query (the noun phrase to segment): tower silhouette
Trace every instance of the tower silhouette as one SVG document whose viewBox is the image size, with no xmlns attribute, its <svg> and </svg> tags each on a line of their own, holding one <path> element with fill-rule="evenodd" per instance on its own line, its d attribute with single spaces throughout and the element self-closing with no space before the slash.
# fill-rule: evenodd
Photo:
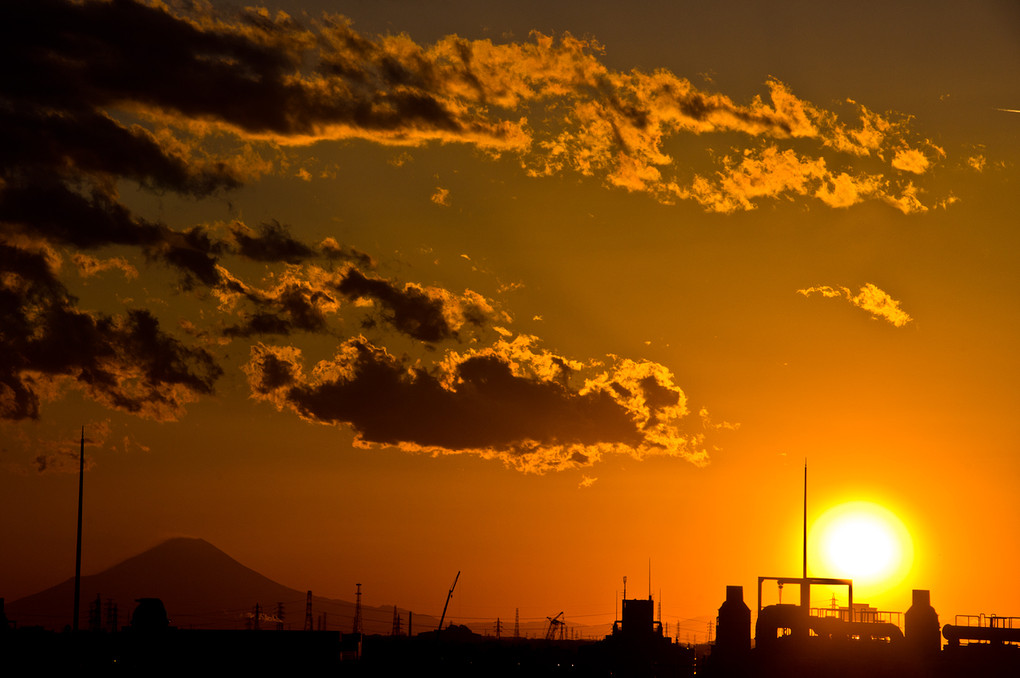
<svg viewBox="0 0 1020 678">
<path fill-rule="evenodd" d="M 353 626 L 353 633 L 357 634 L 362 633 L 361 606 L 361 596 L 360 583 L 357 583 L 356 602 L 355 612 Z"/>
</svg>

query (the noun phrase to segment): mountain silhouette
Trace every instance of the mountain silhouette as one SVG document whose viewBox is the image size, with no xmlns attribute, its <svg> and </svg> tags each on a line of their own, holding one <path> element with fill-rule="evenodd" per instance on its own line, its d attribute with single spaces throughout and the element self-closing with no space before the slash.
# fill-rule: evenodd
<svg viewBox="0 0 1020 678">
<path fill-rule="evenodd" d="M 244 629 L 251 623 L 256 604 L 260 606 L 260 627 L 302 629 L 305 621 L 306 592 L 284 586 L 243 565 L 205 540 L 196 538 L 174 538 L 98 573 L 82 577 L 79 627 L 86 630 L 90 625 L 90 611 L 98 595 L 101 600 L 101 627 L 110 628 L 109 603 L 116 604 L 118 626 L 128 625 L 138 598 L 161 598 L 173 625 L 182 628 L 213 629 Z M 74 582 L 73 577 L 47 590 L 7 603 L 7 617 L 22 627 L 35 626 L 59 630 L 71 624 Z M 313 628 L 319 629 L 324 620 L 327 630 L 353 631 L 354 603 L 313 596 Z M 389 633 L 392 627 L 393 607 L 362 607 L 363 628 L 366 633 Z M 416 630 L 424 630 L 427 624 L 434 628 L 436 621 L 430 617 L 414 615 Z M 281 620 L 276 614 L 280 603 L 284 613 Z M 408 612 L 400 610 L 404 621 Z"/>
</svg>

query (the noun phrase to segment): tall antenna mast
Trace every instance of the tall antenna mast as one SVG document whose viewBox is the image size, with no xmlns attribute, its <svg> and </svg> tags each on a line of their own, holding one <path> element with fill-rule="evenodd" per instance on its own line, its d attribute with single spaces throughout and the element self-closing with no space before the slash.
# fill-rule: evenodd
<svg viewBox="0 0 1020 678">
<path fill-rule="evenodd" d="M 803 507 L 803 571 L 802 578 L 807 580 L 807 540 L 808 536 L 807 529 L 807 483 L 808 473 L 807 460 L 805 457 L 804 474 Z"/>
<path fill-rule="evenodd" d="M 79 481 L 78 496 L 77 527 L 76 558 L 73 613 L 72 630 L 77 631 L 79 627 L 81 568 L 82 530 L 83 494 L 84 452 L 84 426 L 81 428 Z"/>
</svg>

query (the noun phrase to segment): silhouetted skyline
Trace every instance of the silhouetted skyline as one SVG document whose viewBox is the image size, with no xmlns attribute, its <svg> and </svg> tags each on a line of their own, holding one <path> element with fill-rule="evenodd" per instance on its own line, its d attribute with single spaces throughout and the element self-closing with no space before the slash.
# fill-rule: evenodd
<svg viewBox="0 0 1020 678">
<path fill-rule="evenodd" d="M 202 537 L 272 580 L 330 599 L 350 599 L 355 583 L 405 609 L 436 614 L 456 572 L 465 572 L 447 612 L 455 620 L 553 617 L 607 627 L 619 618 L 607 582 L 640 581 L 651 560 L 650 594 L 663 604 L 665 625 L 704 639 L 728 585 L 753 591 L 758 576 L 855 577 L 854 598 L 882 610 L 905 609 L 914 590 L 932 590 L 940 615 L 1019 612 L 1016 414 L 1020 284 L 1013 199 L 1020 156 L 1016 94 L 1020 9 L 1007 2 L 822 4 L 816 2 L 514 3 L 267 0 L 257 9 L 217 0 L 206 5 L 13 0 L 0 4 L 0 43 L 8 68 L 0 86 L 0 321 L 0 595 L 10 602 L 67 580 L 73 573 L 79 436 L 86 427 L 81 567 L 84 579 L 172 537 Z M 818 530 L 802 571 L 801 467 L 811 464 L 808 528 Z M 96 593 L 82 589 L 83 615 Z"/>
</svg>

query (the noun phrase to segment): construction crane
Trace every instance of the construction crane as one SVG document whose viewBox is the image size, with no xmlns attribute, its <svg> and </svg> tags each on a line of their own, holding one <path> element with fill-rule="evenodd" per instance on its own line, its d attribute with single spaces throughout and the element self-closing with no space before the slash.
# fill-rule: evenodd
<svg viewBox="0 0 1020 678">
<path fill-rule="evenodd" d="M 438 627 L 437 632 L 442 630 L 443 625 L 448 606 L 453 593 L 460 574 L 459 570 L 450 588 Z"/>
<path fill-rule="evenodd" d="M 558 635 L 562 640 L 565 623 L 561 618 L 565 612 L 562 611 L 554 617 L 547 617 L 549 624 L 546 635 L 546 640 L 555 640 Z"/>
</svg>

